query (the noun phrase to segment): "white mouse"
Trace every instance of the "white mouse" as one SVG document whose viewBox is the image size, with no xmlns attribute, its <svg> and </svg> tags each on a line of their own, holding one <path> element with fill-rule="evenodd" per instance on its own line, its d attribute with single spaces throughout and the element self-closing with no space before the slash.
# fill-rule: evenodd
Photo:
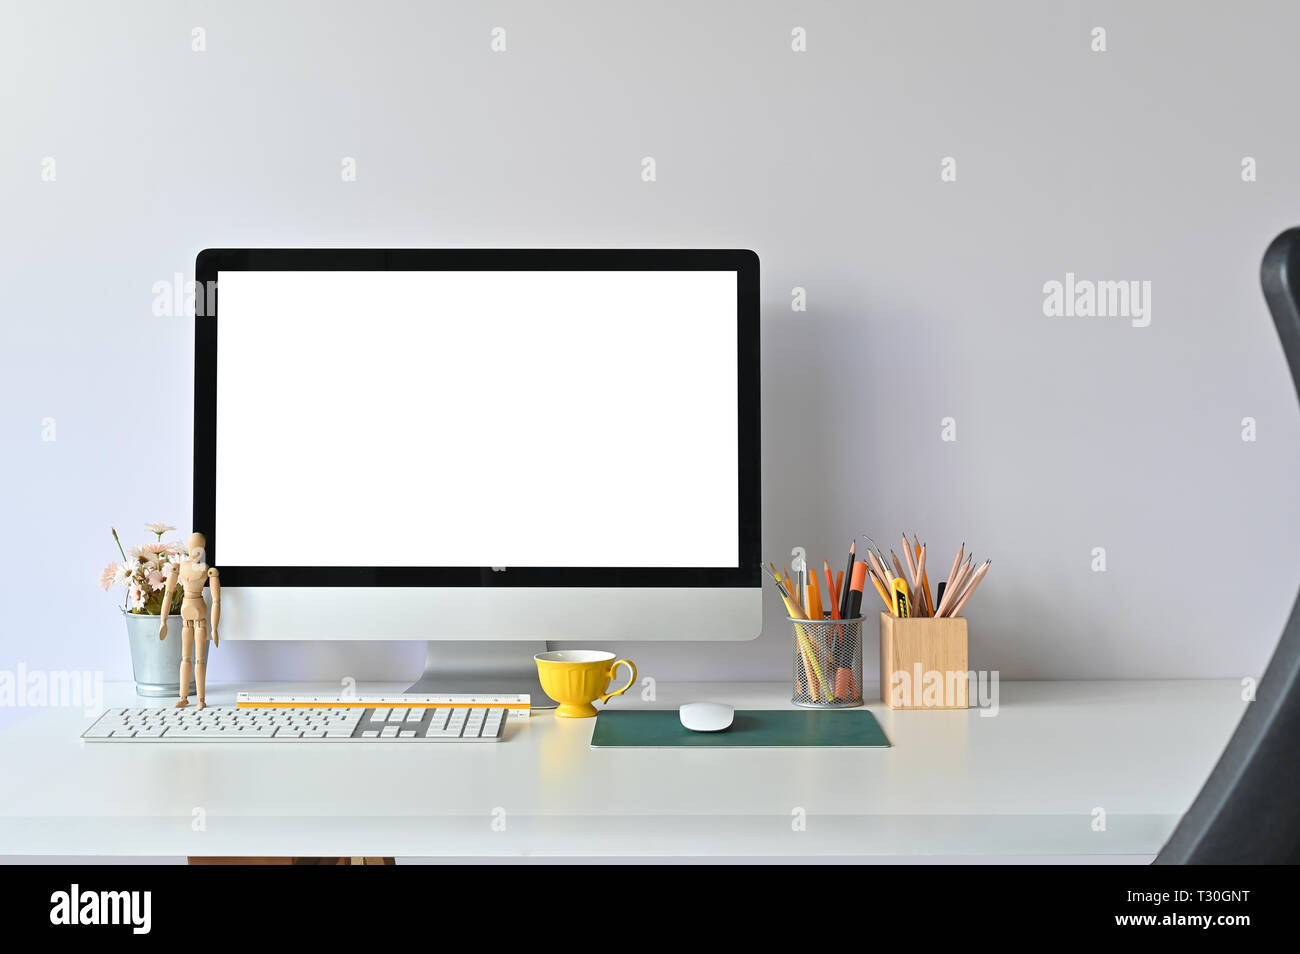
<svg viewBox="0 0 1300 954">
<path fill-rule="evenodd" d="M 680 706 L 679 714 L 682 725 L 689 730 L 700 732 L 715 732 L 727 729 L 733 723 L 734 709 L 731 705 L 709 702 L 693 702 Z"/>
</svg>

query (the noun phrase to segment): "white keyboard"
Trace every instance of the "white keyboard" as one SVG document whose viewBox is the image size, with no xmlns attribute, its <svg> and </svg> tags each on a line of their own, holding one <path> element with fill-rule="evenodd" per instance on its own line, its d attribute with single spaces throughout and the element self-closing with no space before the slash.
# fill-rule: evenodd
<svg viewBox="0 0 1300 954">
<path fill-rule="evenodd" d="M 356 702 L 344 705 L 290 703 L 245 705 L 242 701 L 238 706 L 178 709 L 151 707 L 114 708 L 105 712 L 80 737 L 91 742 L 499 742 L 511 706 L 476 703 L 392 704 L 370 706 Z"/>
</svg>

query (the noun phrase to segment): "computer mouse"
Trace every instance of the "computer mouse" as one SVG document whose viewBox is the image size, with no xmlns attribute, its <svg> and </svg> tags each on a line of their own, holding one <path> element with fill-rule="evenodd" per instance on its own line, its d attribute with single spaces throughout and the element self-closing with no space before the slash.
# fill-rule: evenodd
<svg viewBox="0 0 1300 954">
<path fill-rule="evenodd" d="M 694 702 L 680 706 L 679 714 L 682 725 L 689 730 L 700 732 L 715 732 L 725 730 L 732 724 L 734 713 L 733 707 L 726 704 L 707 702 Z"/>
</svg>

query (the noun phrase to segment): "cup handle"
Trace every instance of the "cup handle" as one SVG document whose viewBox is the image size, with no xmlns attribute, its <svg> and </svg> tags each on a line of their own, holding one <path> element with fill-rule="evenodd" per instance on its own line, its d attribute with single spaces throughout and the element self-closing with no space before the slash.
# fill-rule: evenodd
<svg viewBox="0 0 1300 954">
<path fill-rule="evenodd" d="M 637 679 L 637 669 L 634 663 L 628 659 L 619 659 L 612 664 L 606 677 L 611 680 L 615 677 L 615 673 L 620 665 L 625 665 L 631 670 L 631 675 L 627 682 L 620 688 L 611 692 L 600 695 L 600 702 L 605 703 L 613 696 L 625 693 Z"/>
</svg>

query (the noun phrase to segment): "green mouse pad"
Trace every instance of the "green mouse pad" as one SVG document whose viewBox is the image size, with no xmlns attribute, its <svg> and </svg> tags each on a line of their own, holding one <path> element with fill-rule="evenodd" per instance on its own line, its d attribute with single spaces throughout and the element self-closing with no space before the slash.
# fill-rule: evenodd
<svg viewBox="0 0 1300 954">
<path fill-rule="evenodd" d="M 612 709 L 598 713 L 591 743 L 592 747 L 890 747 L 889 742 L 872 713 L 864 709 L 819 711 L 805 710 L 736 710 L 732 726 L 720 732 L 695 732 L 682 727 L 677 710 L 630 710 Z"/>
</svg>

